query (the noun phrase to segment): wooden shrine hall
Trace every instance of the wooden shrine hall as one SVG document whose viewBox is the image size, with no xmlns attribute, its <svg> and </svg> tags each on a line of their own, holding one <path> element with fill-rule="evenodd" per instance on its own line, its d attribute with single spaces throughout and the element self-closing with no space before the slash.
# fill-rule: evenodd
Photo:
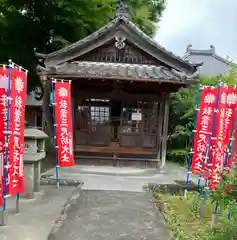
<svg viewBox="0 0 237 240">
<path fill-rule="evenodd" d="M 73 116 L 75 155 L 84 164 L 99 164 L 115 166 L 127 166 L 150 167 L 155 168 L 164 166 L 166 158 L 166 153 L 169 107 L 169 94 L 189 85 L 197 75 L 197 68 L 202 64 L 192 64 L 168 51 L 155 42 L 135 25 L 124 12 L 124 5 L 120 3 L 114 19 L 100 29 L 83 39 L 57 51 L 47 54 L 35 53 L 39 61 L 37 72 L 44 86 L 51 86 L 51 78 L 72 80 L 72 90 Z M 45 90 L 45 95 L 50 93 Z"/>
</svg>

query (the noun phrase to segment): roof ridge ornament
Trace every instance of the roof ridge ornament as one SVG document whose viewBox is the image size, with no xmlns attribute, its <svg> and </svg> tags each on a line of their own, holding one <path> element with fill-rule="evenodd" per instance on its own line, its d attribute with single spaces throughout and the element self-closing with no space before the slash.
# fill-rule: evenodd
<svg viewBox="0 0 237 240">
<path fill-rule="evenodd" d="M 210 45 L 210 49 L 213 54 L 215 54 L 215 46 L 214 45 Z"/>
<path fill-rule="evenodd" d="M 192 48 L 191 50 L 192 46 L 192 44 L 189 44 L 186 49 L 186 53 L 187 53 L 191 52 Z"/>
<path fill-rule="evenodd" d="M 119 18 L 126 17 L 124 18 L 130 19 L 130 16 L 127 10 L 127 6 L 124 2 L 124 0 L 117 0 L 117 4 L 116 8 L 115 17 Z"/>
</svg>

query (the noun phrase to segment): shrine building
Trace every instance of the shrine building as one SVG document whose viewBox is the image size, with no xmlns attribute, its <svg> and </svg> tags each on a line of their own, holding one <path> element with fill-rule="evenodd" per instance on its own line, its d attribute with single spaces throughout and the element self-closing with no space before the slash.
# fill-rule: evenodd
<svg viewBox="0 0 237 240">
<path fill-rule="evenodd" d="M 124 7 L 121 3 L 116 12 L 116 17 L 105 26 L 85 38 L 78 41 L 57 51 L 47 54 L 35 53 L 40 63 L 37 68 L 37 72 L 45 89 L 44 94 L 51 95 L 47 88 L 51 87 L 51 78 L 72 80 L 72 89 L 71 93 L 73 108 L 72 118 L 74 130 L 75 156 L 82 164 L 121 166 L 132 166 L 156 168 L 165 166 L 166 155 L 169 108 L 169 94 L 178 91 L 181 87 L 186 87 L 197 77 L 199 64 L 191 63 L 165 49 L 138 28 L 123 11 Z"/>
</svg>

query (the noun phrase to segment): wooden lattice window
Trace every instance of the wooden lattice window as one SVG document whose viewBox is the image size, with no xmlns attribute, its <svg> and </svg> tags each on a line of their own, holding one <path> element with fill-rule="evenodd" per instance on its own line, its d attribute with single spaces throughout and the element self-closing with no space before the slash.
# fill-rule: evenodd
<svg viewBox="0 0 237 240">
<path fill-rule="evenodd" d="M 110 118 L 110 108 L 106 106 L 91 106 L 91 123 L 92 125 L 101 124 L 105 124 L 109 122 Z"/>
<path fill-rule="evenodd" d="M 121 128 L 121 132 L 124 133 L 140 133 L 141 131 L 142 114 L 141 113 L 141 108 L 139 108 L 138 104 L 125 104 L 122 110 Z M 134 116 L 136 115 L 138 116 L 135 120 Z M 139 118 L 139 115 L 141 116 L 140 120 Z"/>
<path fill-rule="evenodd" d="M 157 133 L 158 125 L 158 109 L 159 105 L 158 103 L 150 102 L 140 102 L 140 101 L 135 104 L 125 104 L 122 110 L 121 128 L 121 132 L 123 133 L 127 133 L 131 132 L 136 133 L 141 133 L 141 132 L 149 134 L 155 134 Z"/>
</svg>

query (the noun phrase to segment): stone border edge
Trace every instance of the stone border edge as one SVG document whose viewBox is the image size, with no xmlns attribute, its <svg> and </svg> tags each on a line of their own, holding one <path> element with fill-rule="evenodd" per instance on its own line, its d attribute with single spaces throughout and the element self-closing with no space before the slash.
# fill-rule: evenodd
<svg viewBox="0 0 237 240">
<path fill-rule="evenodd" d="M 142 187 L 144 191 L 148 191 L 151 192 L 152 196 L 154 200 L 155 207 L 157 210 L 159 215 L 160 213 L 163 218 L 164 222 L 164 223 L 167 227 L 168 225 L 168 220 L 165 214 L 165 210 L 164 203 L 163 203 L 158 199 L 157 199 L 155 194 L 154 191 L 155 190 L 160 188 L 160 185 L 155 183 L 149 183 L 144 185 L 142 186 L 144 187 Z M 170 229 L 168 228 L 169 235 L 169 239 L 167 240 L 171 240 L 172 239 L 172 235 Z"/>
<path fill-rule="evenodd" d="M 48 235 L 48 240 L 53 239 L 53 237 L 62 227 L 68 215 L 68 213 L 71 208 L 73 204 L 76 204 L 81 195 L 81 187 L 84 183 L 80 181 L 77 182 L 81 182 L 77 184 L 77 186 L 75 183 L 74 186 L 76 185 L 76 188 L 77 189 L 74 189 L 71 195 L 67 200 L 59 216 L 54 223 L 50 232 Z"/>
<path fill-rule="evenodd" d="M 155 183 L 150 183 L 143 185 L 143 187 L 142 187 L 144 191 L 148 191 L 152 193 L 153 198 L 154 198 L 157 209 L 159 213 L 163 216 L 165 223 L 167 223 L 167 219 L 165 215 L 164 206 L 164 204 L 156 198 L 154 191 L 154 190 L 159 189 L 160 185 Z"/>
<path fill-rule="evenodd" d="M 53 177 L 53 175 L 42 175 L 40 181 L 40 185 L 47 185 L 56 186 L 57 182 L 56 183 L 56 178 Z M 79 180 L 63 179 L 59 179 L 59 185 L 62 186 L 73 186 L 77 187 L 78 185 L 82 186 L 84 184 L 83 182 Z"/>
</svg>

